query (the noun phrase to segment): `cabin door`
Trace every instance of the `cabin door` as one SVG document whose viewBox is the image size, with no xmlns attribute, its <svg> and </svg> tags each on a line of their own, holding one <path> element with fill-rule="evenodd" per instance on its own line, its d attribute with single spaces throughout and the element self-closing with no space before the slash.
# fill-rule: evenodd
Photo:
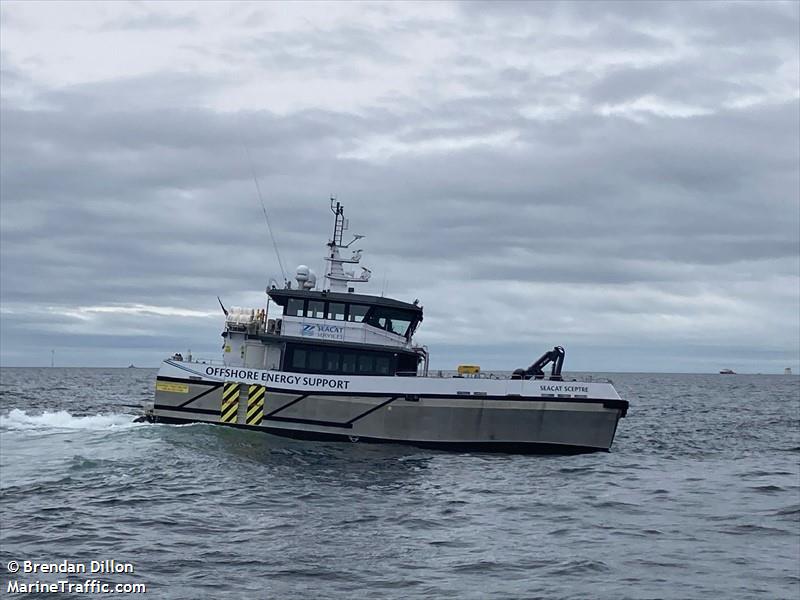
<svg viewBox="0 0 800 600">
<path fill-rule="evenodd" d="M 264 368 L 268 370 L 280 370 L 281 360 L 281 346 L 277 345 L 267 345 L 264 362 Z"/>
<path fill-rule="evenodd" d="M 245 334 L 237 332 L 228 332 L 225 342 L 223 357 L 225 365 L 230 366 L 235 366 L 240 367 L 245 365 Z"/>
</svg>

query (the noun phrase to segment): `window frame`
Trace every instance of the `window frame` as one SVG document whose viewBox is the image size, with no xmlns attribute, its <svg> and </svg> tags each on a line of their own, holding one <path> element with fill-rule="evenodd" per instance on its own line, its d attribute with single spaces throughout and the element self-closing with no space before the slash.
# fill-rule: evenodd
<svg viewBox="0 0 800 600">
<path fill-rule="evenodd" d="M 357 373 L 359 352 L 355 351 L 343 350 L 341 354 L 341 359 L 340 368 L 341 374 L 348 375 L 352 375 Z M 348 360 L 351 360 L 352 370 L 346 370 L 345 366 Z"/>
<path fill-rule="evenodd" d="M 341 371 L 342 354 L 339 350 L 329 349 L 324 352 L 322 372 L 332 374 L 339 374 Z M 329 366 L 330 357 L 336 355 L 336 363 L 334 368 L 332 370 Z"/>
<path fill-rule="evenodd" d="M 371 349 L 304 342 L 291 342 L 285 347 L 282 367 L 286 372 L 307 373 L 315 373 L 346 376 L 415 376 L 419 360 L 415 355 Z M 328 363 L 334 355 L 336 359 L 334 363 Z M 398 371 L 401 367 L 407 370 L 402 373 Z"/>
<path fill-rule="evenodd" d="M 392 357 L 387 355 L 376 355 L 374 363 L 374 371 L 376 375 L 381 376 L 387 376 L 391 374 Z M 385 371 L 381 370 L 380 364 L 383 364 L 385 367 Z"/>
<path fill-rule="evenodd" d="M 294 368 L 306 369 L 307 362 L 308 358 L 308 353 L 307 349 L 301 347 L 299 348 L 293 348 L 292 350 L 291 367 Z M 297 365 L 297 357 L 302 354 L 302 364 Z"/>
<path fill-rule="evenodd" d="M 324 349 L 315 349 L 313 348 L 309 350 L 306 365 L 307 370 L 311 372 L 322 372 L 322 368 L 324 364 L 325 357 L 325 353 Z M 312 359 L 319 358 L 319 367 L 312 365 Z"/>
<path fill-rule="evenodd" d="M 327 302 L 323 300 L 309 299 L 306 304 L 305 317 L 307 318 L 322 319 L 326 319 L 327 309 Z M 312 305 L 322 305 L 321 312 L 321 316 L 316 316 L 316 314 L 312 314 Z"/>
<path fill-rule="evenodd" d="M 360 323 L 364 322 L 371 309 L 369 305 L 357 303 L 347 303 L 346 308 L 346 322 Z M 356 320 L 351 318 L 353 316 L 352 307 L 362 307 L 365 309 L 362 315 L 360 320 Z"/>
<path fill-rule="evenodd" d="M 364 320 L 365 323 L 393 334 L 402 336 L 408 339 L 409 335 L 416 328 L 417 315 L 412 311 L 391 307 L 372 305 Z M 391 319 L 393 327 L 395 321 L 407 323 L 402 333 L 389 328 L 388 325 Z"/>
<path fill-rule="evenodd" d="M 307 307 L 306 303 L 306 299 L 296 298 L 289 298 L 284 308 L 283 316 L 296 317 L 304 317 L 306 312 Z M 294 313 L 295 314 L 290 313 L 290 306 L 294 303 L 300 303 L 301 307 L 300 314 Z"/>
<path fill-rule="evenodd" d="M 347 311 L 348 305 L 344 302 L 327 302 L 325 314 L 327 319 L 337 321 L 346 322 L 347 316 Z M 332 313 L 332 306 L 340 306 L 342 307 L 340 315 L 341 315 L 341 319 L 337 319 Z"/>
<path fill-rule="evenodd" d="M 360 374 L 369 375 L 373 374 L 375 371 L 375 358 L 373 354 L 367 352 L 357 353 L 357 364 L 356 373 Z M 361 365 L 368 361 L 370 362 L 366 366 L 369 368 L 365 368 Z"/>
</svg>

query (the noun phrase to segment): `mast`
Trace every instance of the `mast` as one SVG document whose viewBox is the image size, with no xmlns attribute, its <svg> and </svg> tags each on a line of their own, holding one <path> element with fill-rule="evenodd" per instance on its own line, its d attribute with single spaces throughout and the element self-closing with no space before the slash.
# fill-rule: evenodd
<svg viewBox="0 0 800 600">
<path fill-rule="evenodd" d="M 347 244 L 342 243 L 343 232 L 349 228 L 349 222 L 344 216 L 344 209 L 341 203 L 337 201 L 334 196 L 330 198 L 331 210 L 335 216 L 332 239 L 327 244 L 329 250 L 325 259 L 328 263 L 327 271 L 325 277 L 328 282 L 328 291 L 341 292 L 353 291 L 353 288 L 348 288 L 349 283 L 361 283 L 369 281 L 371 271 L 362 266 L 362 272 L 357 278 L 353 271 L 344 271 L 343 264 L 356 264 L 360 262 L 362 250 L 355 250 L 350 258 L 342 258 L 339 251 L 348 247 L 365 236 L 357 235 Z"/>
</svg>

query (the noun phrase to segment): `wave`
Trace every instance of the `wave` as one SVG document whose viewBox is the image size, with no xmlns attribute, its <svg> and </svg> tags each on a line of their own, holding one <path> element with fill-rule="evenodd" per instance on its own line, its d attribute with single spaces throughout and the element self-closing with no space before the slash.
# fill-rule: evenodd
<svg viewBox="0 0 800 600">
<path fill-rule="evenodd" d="M 0 415 L 0 427 L 9 430 L 97 430 L 120 429 L 138 426 L 134 421 L 135 417 L 131 415 L 112 413 L 81 416 L 75 416 L 65 411 L 49 412 L 34 415 L 18 409 L 12 409 L 7 415 Z"/>
<path fill-rule="evenodd" d="M 762 485 L 760 486 L 752 486 L 748 489 L 758 492 L 763 493 L 769 493 L 786 491 L 786 489 L 780 486 L 772 485 Z"/>
<path fill-rule="evenodd" d="M 776 516 L 789 516 L 800 515 L 800 504 L 795 505 L 791 505 L 778 510 L 772 514 Z"/>
</svg>

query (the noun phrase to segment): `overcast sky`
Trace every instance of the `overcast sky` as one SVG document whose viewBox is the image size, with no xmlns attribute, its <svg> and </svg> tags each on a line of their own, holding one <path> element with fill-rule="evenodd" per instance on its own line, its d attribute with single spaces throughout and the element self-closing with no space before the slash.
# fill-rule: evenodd
<svg viewBox="0 0 800 600">
<path fill-rule="evenodd" d="M 798 2 L 358 3 L 24 3 L 0 3 L 1 105 L 0 125 L 1 265 L 0 364 L 47 365 L 54 348 L 58 365 L 154 366 L 175 350 L 218 358 L 222 317 L 215 295 L 229 305 L 263 306 L 266 282 L 282 276 L 263 219 L 247 155 L 249 149 L 287 271 L 304 262 L 319 271 L 332 223 L 327 198 L 333 193 L 343 202 L 374 279 L 359 291 L 421 301 L 426 315 L 416 340 L 429 346 L 435 369 L 469 362 L 496 369 L 526 366 L 555 343 L 567 347 L 566 370 L 617 371 L 800 371 L 800 32 Z"/>
</svg>

